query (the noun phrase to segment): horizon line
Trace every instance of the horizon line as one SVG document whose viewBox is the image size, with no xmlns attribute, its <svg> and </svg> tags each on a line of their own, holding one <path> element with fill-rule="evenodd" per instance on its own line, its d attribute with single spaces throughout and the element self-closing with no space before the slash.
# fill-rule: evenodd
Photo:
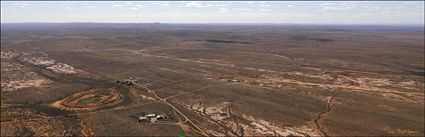
<svg viewBox="0 0 425 137">
<path fill-rule="evenodd" d="M 174 24 L 199 25 L 220 24 L 227 24 L 232 25 L 230 24 L 241 25 L 254 25 L 256 24 L 261 25 L 388 25 L 392 26 L 403 25 L 420 25 L 424 26 L 425 24 L 425 23 L 244 23 L 224 22 L 217 22 L 203 23 L 201 22 L 197 23 L 181 22 L 0 22 L 0 24 L 69 24 L 73 23 L 78 24 Z"/>
</svg>

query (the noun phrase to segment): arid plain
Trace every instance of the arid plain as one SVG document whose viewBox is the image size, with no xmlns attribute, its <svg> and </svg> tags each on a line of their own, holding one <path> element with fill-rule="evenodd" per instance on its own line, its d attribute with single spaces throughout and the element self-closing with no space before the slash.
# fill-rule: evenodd
<svg viewBox="0 0 425 137">
<path fill-rule="evenodd" d="M 194 24 L 98 24 L 94 23 L 40 24 L 24 24 L 1 24 L 1 136 L 164 136 L 333 136 L 352 135 L 363 136 L 367 135 L 392 136 L 424 136 L 424 26 L 328 25 Z M 153 113 L 167 118 L 140 122 L 140 116 Z"/>
</svg>

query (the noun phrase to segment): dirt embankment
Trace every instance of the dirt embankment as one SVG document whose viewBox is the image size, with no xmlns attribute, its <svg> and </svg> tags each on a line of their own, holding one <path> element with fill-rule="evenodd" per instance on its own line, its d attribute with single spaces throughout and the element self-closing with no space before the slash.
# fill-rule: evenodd
<svg viewBox="0 0 425 137">
<path fill-rule="evenodd" d="M 58 108 L 71 111 L 91 111 L 99 109 L 116 105 L 122 102 L 122 98 L 121 96 L 116 90 L 112 89 L 92 89 L 94 90 L 90 90 L 74 94 L 56 102 L 52 103 L 52 106 Z"/>
</svg>

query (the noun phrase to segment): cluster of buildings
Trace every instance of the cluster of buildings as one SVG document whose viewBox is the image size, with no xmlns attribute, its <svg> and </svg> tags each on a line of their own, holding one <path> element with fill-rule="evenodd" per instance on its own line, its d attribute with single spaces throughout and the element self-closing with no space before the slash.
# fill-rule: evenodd
<svg viewBox="0 0 425 137">
<path fill-rule="evenodd" d="M 236 82 L 237 83 L 241 81 L 237 79 L 229 79 L 226 81 L 231 82 Z"/>
<path fill-rule="evenodd" d="M 129 78 L 122 81 L 118 80 L 115 82 L 118 84 L 120 84 L 128 86 L 133 86 L 136 82 L 137 84 L 137 80 L 135 78 L 131 77 L 129 77 Z"/>
<path fill-rule="evenodd" d="M 129 87 L 134 85 L 139 82 L 138 81 L 137 79 L 133 77 L 128 77 L 130 78 L 121 81 L 119 80 L 116 81 L 117 84 L 126 85 L 124 86 L 129 86 Z M 142 86 L 146 88 L 147 87 L 149 87 L 153 84 L 147 83 L 143 85 Z"/>
<path fill-rule="evenodd" d="M 138 122 L 150 122 L 155 123 L 160 120 L 166 119 L 168 118 L 164 115 L 150 114 L 146 114 L 148 115 L 139 115 L 138 118 Z"/>
</svg>

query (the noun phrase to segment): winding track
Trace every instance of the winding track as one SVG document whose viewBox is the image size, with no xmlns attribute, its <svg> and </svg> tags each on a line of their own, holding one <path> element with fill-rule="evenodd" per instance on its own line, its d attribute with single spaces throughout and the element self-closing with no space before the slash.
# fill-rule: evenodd
<svg viewBox="0 0 425 137">
<path fill-rule="evenodd" d="M 324 127 L 320 126 L 319 122 L 324 116 L 324 114 L 325 116 L 327 112 L 328 113 L 332 110 L 332 106 L 334 98 L 332 97 L 326 100 L 327 106 L 326 110 L 319 113 L 317 116 L 313 121 L 316 127 L 320 132 L 322 135 L 327 137 L 328 136 L 326 132 L 323 128 Z"/>
</svg>

